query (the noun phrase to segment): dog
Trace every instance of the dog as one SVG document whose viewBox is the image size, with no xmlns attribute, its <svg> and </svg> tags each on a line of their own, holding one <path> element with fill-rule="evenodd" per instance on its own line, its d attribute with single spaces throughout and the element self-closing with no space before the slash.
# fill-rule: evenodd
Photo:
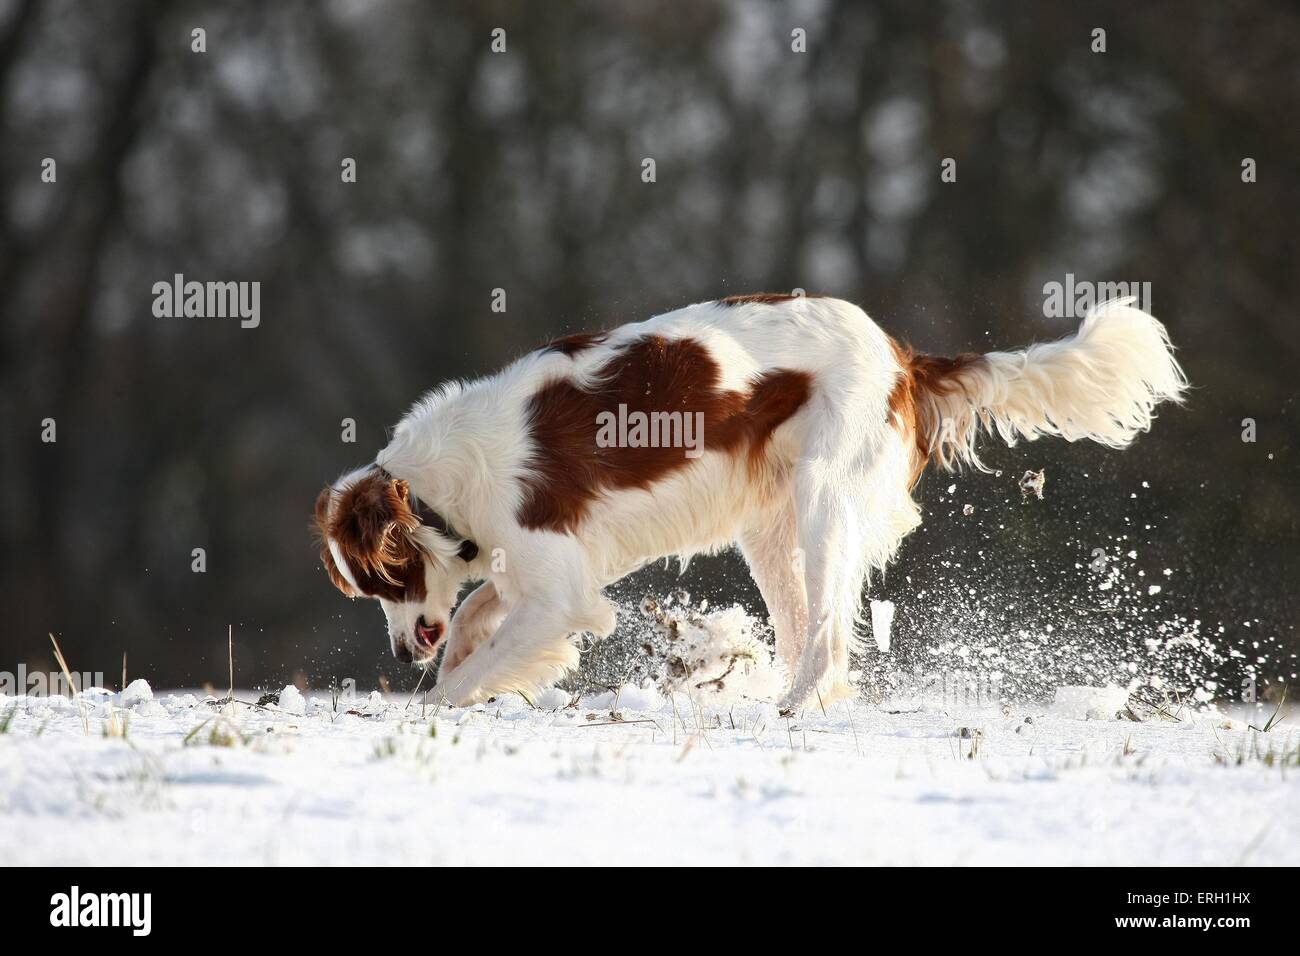
<svg viewBox="0 0 1300 956">
<path fill-rule="evenodd" d="M 882 571 L 922 517 L 911 492 L 929 461 L 946 470 L 983 466 L 975 449 L 980 433 L 995 433 L 1009 444 L 1047 434 L 1122 448 L 1151 426 L 1157 404 L 1182 401 L 1188 384 L 1163 325 L 1125 299 L 1097 306 L 1070 337 L 1017 351 L 937 357 L 895 342 L 857 306 L 832 298 L 763 294 L 700 303 L 605 332 L 570 335 L 531 352 L 490 378 L 445 384 L 416 402 L 375 460 L 322 490 L 314 509 L 324 567 L 343 594 L 377 598 L 386 616 L 392 651 L 400 661 L 429 664 L 445 644 L 433 699 L 464 706 L 510 690 L 534 695 L 577 666 L 576 634 L 609 635 L 617 615 L 602 589 L 655 558 L 711 553 L 738 544 L 767 607 L 789 688 L 778 706 L 793 709 L 854 694 L 848 675 L 870 574 Z M 463 584 L 479 584 L 451 614 Z"/>
</svg>

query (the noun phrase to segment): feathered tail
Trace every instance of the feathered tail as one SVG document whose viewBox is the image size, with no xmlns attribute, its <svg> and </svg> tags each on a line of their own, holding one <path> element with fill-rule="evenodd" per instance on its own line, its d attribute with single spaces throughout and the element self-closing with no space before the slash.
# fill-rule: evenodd
<svg viewBox="0 0 1300 956">
<path fill-rule="evenodd" d="M 995 432 L 1009 445 L 1051 434 L 1071 441 L 1089 439 L 1114 448 L 1125 447 L 1140 432 L 1150 429 L 1156 405 L 1164 401 L 1181 402 L 1188 385 L 1163 324 L 1131 304 L 1131 297 L 1102 304 L 1090 311 L 1074 336 L 1012 352 L 995 352 L 944 359 L 910 353 L 901 354 L 908 393 L 906 404 L 913 409 L 921 468 L 931 458 L 948 471 L 964 463 L 983 469 L 975 447 L 980 431 Z"/>
</svg>

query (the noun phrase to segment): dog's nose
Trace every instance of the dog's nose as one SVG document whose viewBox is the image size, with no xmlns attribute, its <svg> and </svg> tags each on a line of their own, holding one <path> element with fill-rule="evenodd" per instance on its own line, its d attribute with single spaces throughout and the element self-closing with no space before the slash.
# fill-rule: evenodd
<svg viewBox="0 0 1300 956">
<path fill-rule="evenodd" d="M 411 651 L 404 642 L 395 642 L 394 649 L 394 655 L 399 662 L 406 663 L 411 663 L 413 660 L 413 655 Z"/>
</svg>

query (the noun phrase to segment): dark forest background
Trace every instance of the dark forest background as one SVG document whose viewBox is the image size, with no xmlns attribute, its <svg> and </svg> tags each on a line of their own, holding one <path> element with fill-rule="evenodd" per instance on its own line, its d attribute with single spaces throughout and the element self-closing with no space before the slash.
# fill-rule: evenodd
<svg viewBox="0 0 1300 956">
<path fill-rule="evenodd" d="M 1291 0 L 1166 3 L 669 2 L 88 2 L 1 0 L 0 18 L 0 415 L 1 669 L 52 666 L 47 631 L 59 635 L 73 669 L 117 676 L 122 656 L 156 685 L 225 684 L 227 624 L 234 625 L 237 683 L 415 682 L 390 660 L 380 610 L 334 593 L 320 568 L 307 522 L 317 490 L 347 468 L 370 460 L 409 403 L 440 380 L 489 372 L 552 335 L 621 323 L 724 294 L 804 288 L 857 301 L 884 327 L 929 352 L 1015 347 L 1068 333 L 1076 321 L 1044 316 L 1043 283 L 1064 280 L 1151 282 L 1153 311 L 1167 323 L 1196 391 L 1125 453 L 1048 441 L 989 454 L 1003 475 L 927 475 L 920 489 L 928 517 L 877 591 L 899 603 L 895 644 L 938 667 L 960 634 L 1106 633 L 1119 613 L 1132 633 L 1193 626 L 1243 653 L 1268 683 L 1294 679 L 1300 539 L 1296 447 L 1300 414 L 1300 258 L 1295 240 L 1300 159 L 1300 14 Z M 261 322 L 154 317 L 152 285 L 179 272 L 194 280 L 261 281 Z M 736 557 L 694 562 L 685 583 L 698 593 L 759 605 Z M 1073 609 L 1096 588 L 1087 563 L 1097 547 L 1124 573 L 1126 605 L 1079 623 Z M 1046 498 L 1022 504 L 1014 482 L 1027 467 L 1047 469 Z M 620 587 L 629 599 L 676 579 L 659 569 Z M 342 419 L 356 419 L 357 443 L 341 442 Z M 942 159 L 956 159 L 957 182 L 940 181 Z M 207 572 L 191 571 L 193 548 L 206 549 Z M 342 160 L 356 160 L 357 182 L 341 182 Z M 1242 182 L 1243 159 L 1256 160 L 1257 182 Z M 57 161 L 57 181 L 42 182 L 43 159 Z M 807 52 L 792 51 L 792 30 L 806 30 Z M 507 311 L 492 312 L 493 289 L 506 290 Z M 45 418 L 57 422 L 57 442 L 41 441 Z M 642 182 L 644 158 L 655 159 L 657 182 Z M 206 30 L 206 53 L 192 51 L 194 28 Z M 505 30 L 506 52 L 490 50 L 495 28 Z M 1094 28 L 1106 30 L 1106 52 L 1093 52 Z M 1257 441 L 1242 441 L 1245 418 L 1256 421 Z"/>
</svg>

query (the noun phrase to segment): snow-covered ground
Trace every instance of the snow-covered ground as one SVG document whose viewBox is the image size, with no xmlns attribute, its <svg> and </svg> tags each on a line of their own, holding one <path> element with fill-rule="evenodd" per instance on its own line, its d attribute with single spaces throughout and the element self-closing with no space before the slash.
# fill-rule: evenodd
<svg viewBox="0 0 1300 956">
<path fill-rule="evenodd" d="M 220 704 L 189 693 L 154 695 L 137 683 L 125 695 L 88 692 L 79 698 L 0 698 L 0 854 L 5 860 L 47 864 L 564 864 L 800 863 L 983 864 L 1300 864 L 1300 738 L 1287 721 L 1264 734 L 1251 730 L 1270 713 L 1158 715 L 1144 722 L 1068 717 L 1078 706 L 960 707 L 936 703 L 904 713 L 857 701 L 782 718 L 770 704 L 701 702 L 699 695 L 630 687 L 570 704 L 559 690 L 531 703 L 512 695 L 469 709 L 434 708 L 393 696 L 344 701 L 286 692 L 278 705 Z"/>
</svg>

